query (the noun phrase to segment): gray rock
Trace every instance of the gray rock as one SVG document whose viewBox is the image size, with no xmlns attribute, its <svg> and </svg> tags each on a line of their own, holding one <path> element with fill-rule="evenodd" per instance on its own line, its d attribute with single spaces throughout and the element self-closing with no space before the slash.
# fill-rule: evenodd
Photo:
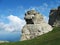
<svg viewBox="0 0 60 45">
<path fill-rule="evenodd" d="M 27 11 L 27 13 L 26 13 L 24 18 L 26 22 L 26 25 L 23 27 L 22 32 L 21 41 L 26 40 L 32 39 L 43 34 L 47 33 L 52 30 L 52 27 L 44 21 L 44 20 L 43 16 L 34 10 L 29 10 L 31 11 Z"/>
<path fill-rule="evenodd" d="M 50 12 L 49 18 L 49 22 L 48 22 L 52 27 L 56 27 L 60 26 L 60 6 L 56 9 L 52 9 Z"/>
</svg>

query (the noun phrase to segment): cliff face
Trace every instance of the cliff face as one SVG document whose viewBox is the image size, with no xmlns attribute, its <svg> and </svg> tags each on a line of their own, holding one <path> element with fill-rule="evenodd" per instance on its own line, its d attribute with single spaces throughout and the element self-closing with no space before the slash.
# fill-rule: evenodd
<svg viewBox="0 0 60 45">
<path fill-rule="evenodd" d="M 30 10 L 29 12 L 28 10 L 26 14 L 25 12 L 25 17 L 24 18 L 26 22 L 26 25 L 23 27 L 22 32 L 21 41 L 26 40 L 33 39 L 33 38 L 46 33 L 52 30 L 52 27 L 48 24 L 45 22 L 44 21 L 43 16 L 34 10 Z"/>
<path fill-rule="evenodd" d="M 52 9 L 50 12 L 49 18 L 49 22 L 48 23 L 53 27 L 57 26 L 55 27 L 60 26 L 60 6 L 56 9 Z"/>
</svg>

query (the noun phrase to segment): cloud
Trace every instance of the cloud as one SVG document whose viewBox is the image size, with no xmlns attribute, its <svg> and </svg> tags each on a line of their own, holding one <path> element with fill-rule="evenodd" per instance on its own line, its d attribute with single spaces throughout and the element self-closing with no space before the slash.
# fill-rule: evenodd
<svg viewBox="0 0 60 45">
<path fill-rule="evenodd" d="M 16 16 L 10 15 L 11 16 L 7 16 L 7 18 L 9 21 L 9 23 L 5 24 L 7 23 L 1 22 L 0 23 L 0 30 L 12 32 L 17 31 L 21 31 L 22 27 L 25 25 L 25 21 Z"/>
<path fill-rule="evenodd" d="M 47 3 L 43 3 L 44 6 L 47 7 L 48 7 L 48 4 Z"/>
<path fill-rule="evenodd" d="M 25 10 L 26 13 L 28 10 L 36 10 L 40 12 L 44 12 L 49 9 L 48 6 L 50 6 L 46 3 L 41 4 L 43 5 L 37 6 L 32 6 Z"/>
<path fill-rule="evenodd" d="M 47 16 L 43 16 L 45 22 L 48 23 L 49 17 Z"/>
</svg>

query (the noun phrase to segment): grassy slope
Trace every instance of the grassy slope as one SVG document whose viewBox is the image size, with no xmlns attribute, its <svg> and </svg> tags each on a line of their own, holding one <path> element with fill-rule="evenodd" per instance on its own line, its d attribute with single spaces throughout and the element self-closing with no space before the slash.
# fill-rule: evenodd
<svg viewBox="0 0 60 45">
<path fill-rule="evenodd" d="M 39 36 L 38 37 L 31 40 L 29 40 L 18 42 L 6 43 L 0 44 L 1 45 L 60 45 L 60 28 L 58 27 L 59 28 L 54 28 L 53 31 L 50 32 L 46 34 Z"/>
</svg>

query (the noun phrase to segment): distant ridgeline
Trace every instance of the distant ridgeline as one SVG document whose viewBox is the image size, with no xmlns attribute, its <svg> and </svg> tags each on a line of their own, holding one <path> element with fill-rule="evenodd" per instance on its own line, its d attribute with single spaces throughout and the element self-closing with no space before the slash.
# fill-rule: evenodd
<svg viewBox="0 0 60 45">
<path fill-rule="evenodd" d="M 50 10 L 49 21 L 48 23 L 53 27 L 60 27 L 60 6 L 56 9 L 54 9 Z"/>
</svg>

